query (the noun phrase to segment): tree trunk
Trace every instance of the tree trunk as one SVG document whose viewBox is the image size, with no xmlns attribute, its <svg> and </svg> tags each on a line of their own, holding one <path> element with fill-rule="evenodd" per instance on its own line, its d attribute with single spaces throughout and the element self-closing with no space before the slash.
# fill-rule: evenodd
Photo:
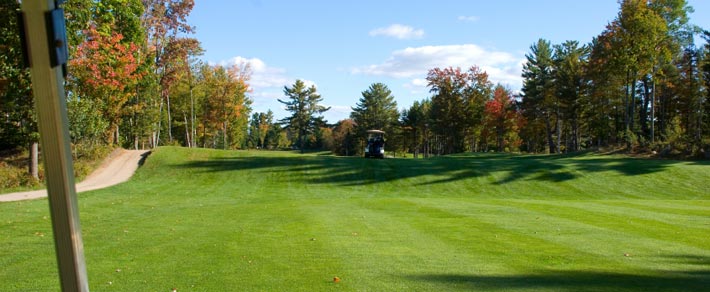
<svg viewBox="0 0 710 292">
<path fill-rule="evenodd" d="M 304 142 L 305 131 L 301 131 L 303 130 L 299 131 L 299 138 L 298 136 L 300 152 L 302 155 L 304 152 L 305 140 Z"/>
<path fill-rule="evenodd" d="M 635 105 L 636 78 L 636 72 L 631 72 L 629 69 L 627 72 L 627 91 L 626 93 L 627 97 L 625 103 L 625 137 L 627 149 L 631 151 L 632 145 L 632 138 L 630 135 L 635 135 L 634 131 L 634 122 L 636 106 Z"/>
<path fill-rule="evenodd" d="M 650 130 L 648 126 L 648 112 L 650 104 L 651 89 L 646 78 L 644 78 L 643 83 L 644 100 L 643 103 L 642 108 L 639 115 L 639 120 L 641 128 L 641 131 L 643 134 L 645 136 L 650 134 Z"/>
<path fill-rule="evenodd" d="M 419 145 L 417 137 L 417 132 L 416 127 L 413 132 L 414 139 L 413 140 L 414 147 L 413 152 L 413 156 L 415 159 L 418 158 Z"/>
<path fill-rule="evenodd" d="M 552 133 L 551 123 L 550 119 L 550 115 L 546 113 L 545 116 L 546 131 L 548 143 L 549 151 L 550 154 L 555 153 L 557 152 Z"/>
<path fill-rule="evenodd" d="M 561 153 L 562 130 L 562 120 L 560 110 L 559 101 L 556 107 L 556 116 L 557 120 L 556 122 L 557 142 L 556 153 L 559 154 Z"/>
<path fill-rule="evenodd" d="M 576 113 L 574 117 L 572 120 L 572 148 L 571 146 L 573 152 L 579 151 L 580 147 L 579 146 L 579 138 L 578 119 Z"/>
<path fill-rule="evenodd" d="M 154 143 L 153 147 L 157 147 L 160 141 L 161 130 L 162 126 L 162 118 L 163 106 L 164 102 L 162 98 L 160 98 L 159 109 L 159 115 L 157 127 L 157 133 L 154 132 Z"/>
<path fill-rule="evenodd" d="M 193 89 L 191 84 L 190 89 L 191 110 L 191 118 L 190 122 L 191 128 L 191 147 L 197 147 L 196 140 L 195 142 L 196 132 L 195 122 L 196 116 L 195 118 L 194 103 Z"/>
<path fill-rule="evenodd" d="M 635 73 L 632 77 L 631 86 L 631 96 L 629 99 L 629 127 L 631 131 L 631 133 L 636 134 L 634 131 L 635 126 L 636 112 L 636 75 Z"/>
<path fill-rule="evenodd" d="M 223 146 L 222 148 L 226 150 L 227 138 L 227 132 L 226 121 L 223 121 L 222 131 L 223 141 Z"/>
<path fill-rule="evenodd" d="M 504 141 L 503 137 L 504 133 L 504 127 L 500 126 L 496 129 L 497 142 L 496 140 L 497 144 L 498 152 L 503 152 L 504 150 Z M 499 120 L 499 124 L 503 124 L 503 122 Z"/>
<path fill-rule="evenodd" d="M 193 87 L 191 69 L 189 65 L 189 58 L 187 63 L 188 65 L 188 73 L 187 71 L 188 77 L 189 86 L 190 104 L 190 112 L 191 110 L 190 118 L 191 138 L 191 142 L 190 147 L 194 147 L 193 148 L 197 147 L 197 145 L 195 139 L 196 135 L 195 122 L 196 116 L 195 118 L 194 103 Z"/>
<path fill-rule="evenodd" d="M 629 113 L 630 103 L 629 101 L 630 97 L 630 88 L 629 84 L 630 80 L 630 70 L 627 70 L 626 79 L 626 86 L 624 102 L 624 139 L 628 148 L 631 149 L 631 144 L 630 139 L 628 135 L 630 131 L 630 120 L 629 122 L 630 117 Z"/>
<path fill-rule="evenodd" d="M 650 135 L 651 139 L 651 143 L 652 145 L 655 141 L 655 113 L 656 107 L 655 103 L 656 87 L 655 76 L 652 81 L 651 105 L 651 130 Z"/>
<path fill-rule="evenodd" d="M 169 141 L 171 144 L 173 140 L 172 133 L 172 128 L 171 121 L 172 123 L 171 114 L 170 95 L 168 94 L 166 95 L 167 105 L 167 129 L 169 137 Z"/>
<path fill-rule="evenodd" d="M 187 147 L 190 148 L 192 147 L 192 143 L 190 130 L 189 125 L 187 119 L 187 115 L 183 112 L 185 127 L 185 136 Z"/>
<path fill-rule="evenodd" d="M 39 180 L 38 159 L 38 142 L 34 141 L 30 143 L 29 166 L 28 164 L 29 169 L 29 173 L 34 179 Z"/>
</svg>

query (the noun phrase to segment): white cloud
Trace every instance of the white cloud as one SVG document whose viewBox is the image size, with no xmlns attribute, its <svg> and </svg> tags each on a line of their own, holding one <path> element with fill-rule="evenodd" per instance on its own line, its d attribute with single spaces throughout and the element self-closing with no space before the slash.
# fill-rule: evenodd
<svg viewBox="0 0 710 292">
<path fill-rule="evenodd" d="M 412 80 L 410 84 L 415 87 L 425 87 L 428 85 L 428 81 L 426 79 L 422 79 L 416 78 Z"/>
<path fill-rule="evenodd" d="M 293 85 L 297 79 L 288 75 L 285 69 L 276 67 L 272 67 L 268 65 L 262 60 L 258 58 L 246 58 L 241 56 L 237 56 L 230 59 L 216 63 L 220 65 L 225 66 L 236 64 L 243 66 L 249 64 L 252 74 L 249 83 L 254 90 L 251 96 L 255 98 L 259 98 L 274 99 L 283 97 L 283 87 Z M 314 86 L 318 87 L 314 81 L 301 79 L 307 87 Z"/>
<path fill-rule="evenodd" d="M 256 91 L 253 92 L 250 96 L 257 99 L 271 99 L 275 100 L 276 99 L 281 98 L 284 96 L 283 92 L 279 90 L 276 88 L 272 89 L 264 89 Z"/>
<path fill-rule="evenodd" d="M 329 123 L 335 123 L 341 120 L 349 118 L 352 111 L 352 109 L 350 106 L 336 105 L 326 105 L 332 108 L 324 113 L 323 114 L 326 119 Z"/>
<path fill-rule="evenodd" d="M 372 29 L 369 33 L 370 36 L 384 36 L 391 37 L 399 39 L 421 39 L 424 35 L 424 31 L 421 29 L 414 29 L 413 27 L 399 24 L 394 24 L 387 27 Z"/>
<path fill-rule="evenodd" d="M 252 75 L 249 82 L 252 88 L 256 90 L 267 88 L 282 87 L 291 83 L 293 83 L 291 78 L 286 75 L 286 69 L 268 66 L 265 62 L 257 58 L 248 58 L 237 56 L 225 61 L 218 62 L 222 66 L 235 64 L 242 65 L 247 64 L 251 67 Z"/>
<path fill-rule="evenodd" d="M 460 67 L 465 70 L 474 65 L 479 67 L 487 72 L 492 82 L 499 82 L 516 88 L 522 86 L 522 80 L 521 76 L 523 60 L 523 56 L 516 56 L 506 52 L 488 50 L 473 44 L 456 45 L 412 47 L 393 52 L 383 63 L 353 68 L 350 73 L 399 78 L 419 78 L 412 81 L 411 85 L 420 85 L 426 81 L 422 79 L 430 69 L 437 67 Z"/>
<path fill-rule="evenodd" d="M 352 107 L 351 106 L 335 105 L 326 105 L 330 107 L 330 110 L 328 111 L 336 112 L 336 113 L 349 115 L 352 111 Z"/>
<path fill-rule="evenodd" d="M 243 66 L 247 64 L 251 67 L 252 74 L 249 83 L 253 90 L 249 95 L 253 101 L 252 108 L 253 112 L 265 112 L 269 110 L 273 111 L 278 120 L 290 114 L 285 110 L 285 106 L 278 101 L 278 99 L 285 99 L 283 91 L 284 86 L 292 86 L 295 82 L 297 78 L 288 75 L 285 69 L 271 66 L 267 64 L 262 60 L 258 58 L 246 58 L 241 56 L 237 56 L 227 60 L 215 63 L 224 66 L 229 66 L 235 64 Z M 314 81 L 302 79 L 306 86 L 317 86 Z"/>
<path fill-rule="evenodd" d="M 477 22 L 480 18 L 477 16 L 459 16 L 458 19 L 458 21 L 465 22 Z"/>
<path fill-rule="evenodd" d="M 418 95 L 427 92 L 426 88 L 428 84 L 428 80 L 421 78 L 415 78 L 410 81 L 404 84 L 403 85 L 404 88 L 410 90 L 410 93 L 413 94 Z"/>
</svg>

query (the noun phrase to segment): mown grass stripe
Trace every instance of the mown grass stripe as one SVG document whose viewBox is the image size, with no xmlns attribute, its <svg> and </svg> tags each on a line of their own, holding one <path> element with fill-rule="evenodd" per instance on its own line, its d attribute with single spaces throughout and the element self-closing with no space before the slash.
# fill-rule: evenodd
<svg viewBox="0 0 710 292">
<path fill-rule="evenodd" d="M 703 226 L 695 226 L 695 222 L 708 222 L 709 218 L 694 218 L 699 220 L 679 222 L 675 224 L 669 224 L 659 220 L 656 214 L 648 212 L 644 213 L 630 208 L 611 207 L 607 205 L 594 202 L 580 203 L 560 202 L 556 204 L 549 204 L 549 202 L 537 202 L 528 201 L 524 202 L 510 202 L 511 205 L 522 207 L 526 209 L 570 220 L 582 221 L 586 224 L 620 232 L 633 234 L 640 237 L 656 239 L 657 240 L 677 242 L 697 248 L 710 249 L 710 241 L 705 241 L 708 235 L 709 230 Z"/>
<path fill-rule="evenodd" d="M 705 229 L 710 228 L 710 207 L 703 211 L 699 210 L 695 212 L 687 210 L 683 211 L 678 210 L 673 213 L 665 212 L 669 209 L 662 208 L 667 201 L 656 201 L 654 209 L 645 205 L 636 204 L 637 200 L 626 200 L 624 201 L 594 201 L 583 204 L 578 204 L 575 202 L 566 202 L 565 205 L 573 206 L 584 209 L 589 208 L 595 211 L 604 212 L 610 212 L 618 214 L 622 214 L 631 218 L 638 218 L 660 222 L 665 224 L 674 225 L 681 228 L 693 228 Z M 543 201 L 538 203 L 544 204 Z"/>
<path fill-rule="evenodd" d="M 539 209 L 522 201 L 467 201 L 450 210 L 462 214 L 469 214 L 484 222 L 495 224 L 504 229 L 553 242 L 562 246 L 570 246 L 581 252 L 594 255 L 595 259 L 591 262 L 597 262 L 602 259 L 616 263 L 616 265 L 606 264 L 600 265 L 618 271 L 630 269 L 645 273 L 660 270 L 666 271 L 679 270 L 690 267 L 685 265 L 668 265 L 669 258 L 679 254 L 703 257 L 710 256 L 710 251 L 700 248 L 669 240 L 659 240 L 601 226 L 594 225 L 595 217 L 586 216 L 582 210 L 571 213 L 549 211 L 549 209 Z M 481 212 L 472 215 L 467 209 L 471 208 L 480 208 L 484 206 L 488 206 L 485 213 Z M 501 214 L 516 220 L 501 220 Z M 633 260 L 628 259 L 624 254 L 633 255 Z"/>
<path fill-rule="evenodd" d="M 635 208 L 659 213 L 668 214 L 671 216 L 679 215 L 680 216 L 691 216 L 710 217 L 710 200 L 691 200 L 693 201 L 685 200 L 681 201 L 677 200 L 630 200 L 626 201 L 607 201 L 601 202 L 607 204 L 623 204 L 632 206 Z"/>
<path fill-rule="evenodd" d="M 555 270 L 591 256 L 572 247 L 549 241 L 536 236 L 534 232 L 526 232 L 508 227 L 504 222 L 513 218 L 507 218 L 509 214 L 501 214 L 493 215 L 487 206 L 471 204 L 467 204 L 466 212 L 462 212 L 447 205 L 442 206 L 430 200 L 407 200 L 420 216 L 411 216 L 418 222 L 422 229 L 426 228 L 438 237 L 449 241 L 452 246 L 463 245 L 467 246 L 466 252 L 485 256 L 487 259 L 505 267 L 505 268 L 493 272 L 503 273 L 520 272 L 534 272 L 538 270 Z M 505 213 L 515 210 L 509 208 Z M 486 217 L 495 217 L 491 221 Z M 429 228 L 431 224 L 438 228 Z M 515 255 L 511 260 L 510 255 Z"/>
</svg>

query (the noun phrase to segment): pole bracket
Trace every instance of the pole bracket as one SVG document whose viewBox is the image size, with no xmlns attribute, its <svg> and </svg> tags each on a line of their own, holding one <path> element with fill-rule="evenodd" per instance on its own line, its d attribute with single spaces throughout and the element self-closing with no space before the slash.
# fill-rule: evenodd
<svg viewBox="0 0 710 292">
<path fill-rule="evenodd" d="M 45 13 L 47 36 L 49 48 L 50 63 L 51 67 L 62 66 L 63 74 L 65 78 L 67 75 L 66 64 L 69 58 L 68 49 L 68 45 L 66 33 L 66 24 L 63 8 L 57 8 Z M 19 34 L 22 48 L 23 62 L 24 68 L 30 68 L 32 65 L 30 61 L 30 49 L 28 45 L 26 28 L 25 23 L 25 15 L 23 11 L 18 11 L 17 16 L 17 23 L 19 27 Z M 64 2 L 64 0 L 55 0 L 56 7 Z"/>
<path fill-rule="evenodd" d="M 64 12 L 62 8 L 57 8 L 45 13 L 47 28 L 47 32 L 48 42 L 50 46 L 50 62 L 52 67 L 63 65 L 68 61 L 68 50 Z"/>
</svg>

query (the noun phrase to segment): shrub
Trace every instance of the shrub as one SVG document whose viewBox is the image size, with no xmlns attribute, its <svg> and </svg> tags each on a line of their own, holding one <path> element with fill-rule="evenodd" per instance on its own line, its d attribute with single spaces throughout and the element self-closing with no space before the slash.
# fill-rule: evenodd
<svg viewBox="0 0 710 292">
<path fill-rule="evenodd" d="M 3 151 L 0 155 L 0 193 L 4 193 L 19 190 L 35 188 L 43 184 L 45 176 L 43 163 L 40 161 L 38 172 L 39 179 L 35 179 L 29 174 L 27 165 L 29 154 L 28 150 L 18 149 L 10 151 Z M 91 144 L 79 143 L 72 145 L 72 149 L 74 174 L 76 181 L 80 181 L 97 168 L 102 161 L 109 155 L 114 148 L 100 144 Z"/>
</svg>

